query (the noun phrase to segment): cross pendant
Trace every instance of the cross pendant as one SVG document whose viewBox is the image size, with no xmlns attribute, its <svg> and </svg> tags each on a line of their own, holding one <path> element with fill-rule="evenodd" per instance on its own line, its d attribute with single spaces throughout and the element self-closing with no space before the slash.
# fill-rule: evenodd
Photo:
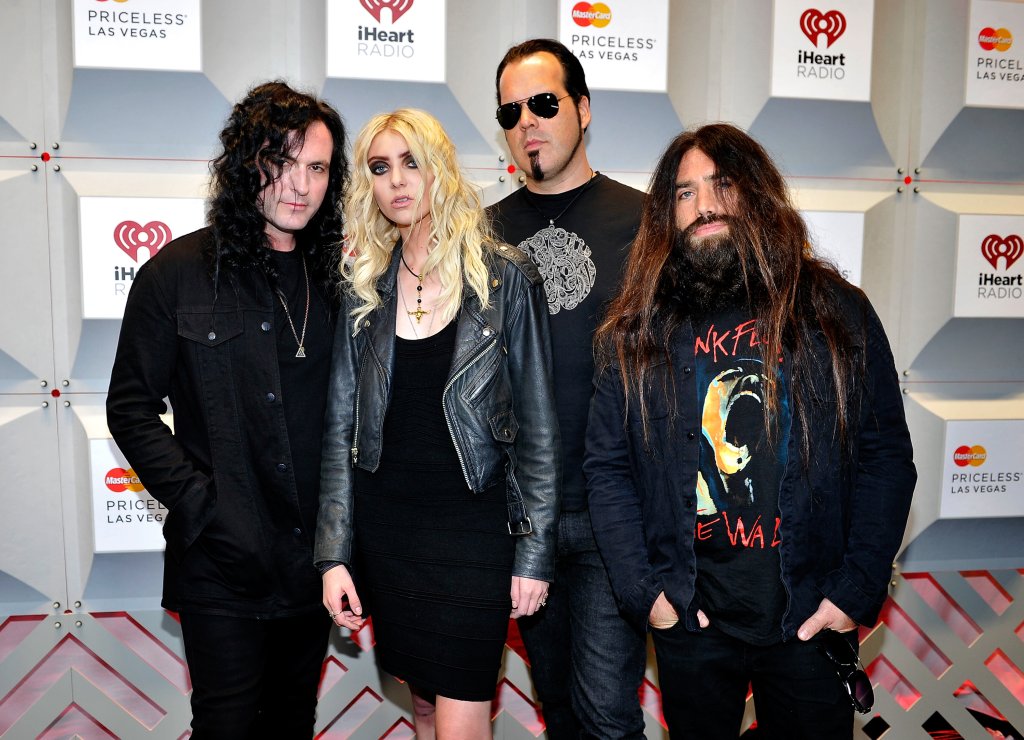
<svg viewBox="0 0 1024 740">
<path fill-rule="evenodd" d="M 430 313 L 430 311 L 422 309 L 419 305 L 415 311 L 406 311 L 411 316 L 415 316 L 417 324 L 419 324 L 423 315 Z"/>
</svg>

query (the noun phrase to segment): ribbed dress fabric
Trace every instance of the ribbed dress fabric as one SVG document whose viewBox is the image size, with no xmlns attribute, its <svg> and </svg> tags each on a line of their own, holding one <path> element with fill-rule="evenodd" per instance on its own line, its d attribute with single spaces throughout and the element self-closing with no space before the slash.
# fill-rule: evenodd
<svg viewBox="0 0 1024 740">
<path fill-rule="evenodd" d="M 356 469 L 354 521 L 357 589 L 372 618 L 379 667 L 422 690 L 450 698 L 473 701 L 489 701 L 494 695 L 511 606 L 509 591 L 516 540 L 508 532 L 504 481 L 476 495 L 468 488 L 443 414 L 442 395 L 454 352 L 456 320 L 426 339 L 412 340 L 396 337 L 395 362 L 391 401 L 384 420 L 381 459 L 377 472 Z"/>
</svg>

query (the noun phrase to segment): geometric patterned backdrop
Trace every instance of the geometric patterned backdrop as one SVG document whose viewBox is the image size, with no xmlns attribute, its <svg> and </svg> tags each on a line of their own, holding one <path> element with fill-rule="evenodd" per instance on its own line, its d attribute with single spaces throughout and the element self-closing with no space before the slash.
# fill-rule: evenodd
<svg viewBox="0 0 1024 740">
<path fill-rule="evenodd" d="M 896 586 L 875 628 L 861 630 L 862 658 L 875 688 L 875 708 L 869 716 L 857 716 L 857 738 L 875 740 L 1024 738 L 1024 573 L 1017 570 L 901 574 L 895 578 Z M 168 612 L 81 612 L 57 608 L 52 616 L 9 616 L 0 625 L 0 737 L 61 739 L 178 738 L 188 736 L 190 684 L 174 619 Z M 331 740 L 346 738 L 399 740 L 413 737 L 406 691 L 396 680 L 378 672 L 372 658 L 372 625 L 349 638 L 335 637 L 323 668 L 316 737 Z M 527 666 L 514 648 L 507 648 L 505 670 L 493 708 L 495 737 L 513 740 L 537 738 L 544 728 L 531 694 Z M 651 674 L 642 691 L 649 738 L 668 737 L 659 724 L 660 702 Z M 756 725 L 745 733 L 743 738 L 757 738 Z M 513 628 L 511 644 L 519 645 Z M 159 635 L 172 635 L 167 643 Z"/>
</svg>

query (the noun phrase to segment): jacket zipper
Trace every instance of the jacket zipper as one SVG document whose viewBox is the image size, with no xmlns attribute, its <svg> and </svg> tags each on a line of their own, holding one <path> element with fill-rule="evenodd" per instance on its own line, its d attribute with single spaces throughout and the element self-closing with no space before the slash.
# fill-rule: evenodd
<svg viewBox="0 0 1024 740">
<path fill-rule="evenodd" d="M 359 455 L 358 444 L 360 425 L 359 419 L 360 415 L 361 381 L 365 366 L 367 356 L 373 351 L 371 347 L 364 356 L 361 363 L 359 372 L 356 379 L 357 387 L 357 391 L 355 401 L 353 441 L 350 450 L 351 459 L 353 467 L 357 464 Z M 383 377 L 383 370 L 379 362 L 374 357 L 374 362 Z"/>
<path fill-rule="evenodd" d="M 492 340 L 485 345 L 468 361 L 463 366 L 446 384 L 442 393 L 442 402 L 446 424 L 456 452 L 464 478 L 469 488 L 473 489 L 472 483 L 469 479 L 464 457 L 454 432 L 446 403 L 447 393 L 452 386 L 469 368 L 474 363 L 489 349 L 497 343 L 496 335 Z"/>
</svg>

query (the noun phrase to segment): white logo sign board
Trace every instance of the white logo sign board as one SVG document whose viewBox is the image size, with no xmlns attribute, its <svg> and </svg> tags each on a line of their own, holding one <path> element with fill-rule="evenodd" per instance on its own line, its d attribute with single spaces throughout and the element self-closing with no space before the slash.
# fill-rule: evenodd
<svg viewBox="0 0 1024 740">
<path fill-rule="evenodd" d="M 79 199 L 83 296 L 83 319 L 121 319 L 127 295 L 138 269 L 172 239 L 194 231 L 204 225 L 205 201 L 193 198 L 147 198 L 84 196 Z"/>
<path fill-rule="evenodd" d="M 202 71 L 201 40 L 201 8 L 199 0 L 73 0 L 74 65 L 81 68 L 100 68 L 181 71 Z"/>
<path fill-rule="evenodd" d="M 641 2 L 626 2 L 622 0 L 592 3 L 573 0 L 559 0 L 559 39 L 579 57 L 586 71 L 588 87 L 592 89 L 663 92 L 667 89 L 668 0 L 645 0 Z"/>
<path fill-rule="evenodd" d="M 868 0 L 829 0 L 827 5 L 810 4 L 805 0 L 774 0 L 771 93 L 772 97 L 858 101 L 870 101 L 874 2 Z"/>
<path fill-rule="evenodd" d="M 424 82 L 446 82 L 446 0 L 327 0 L 327 73 L 329 77 Z"/>
<path fill-rule="evenodd" d="M 966 105 L 1002 108 L 1024 108 L 1024 4 L 989 0 L 972 0 L 970 7 L 970 19 L 968 27 L 965 100 Z M 1022 37 L 1016 38 L 1015 33 Z"/>
<path fill-rule="evenodd" d="M 90 450 L 95 548 L 96 553 L 151 551 L 164 550 L 162 529 L 168 510 L 148 494 L 112 439 L 90 439 Z"/>
<path fill-rule="evenodd" d="M 1013 517 L 1024 516 L 1024 460 L 1019 452 L 1024 448 L 1024 420 L 968 420 L 946 422 L 940 518 L 991 517 Z"/>
<path fill-rule="evenodd" d="M 958 222 L 954 309 L 953 315 L 959 317 L 1024 317 L 1024 217 L 1003 215 L 960 215 Z"/>
<path fill-rule="evenodd" d="M 859 212 L 817 211 L 803 211 L 802 215 L 807 223 L 815 250 L 818 255 L 831 261 L 838 267 L 843 277 L 852 284 L 859 286 L 861 282 L 864 236 L 864 214 Z"/>
</svg>

